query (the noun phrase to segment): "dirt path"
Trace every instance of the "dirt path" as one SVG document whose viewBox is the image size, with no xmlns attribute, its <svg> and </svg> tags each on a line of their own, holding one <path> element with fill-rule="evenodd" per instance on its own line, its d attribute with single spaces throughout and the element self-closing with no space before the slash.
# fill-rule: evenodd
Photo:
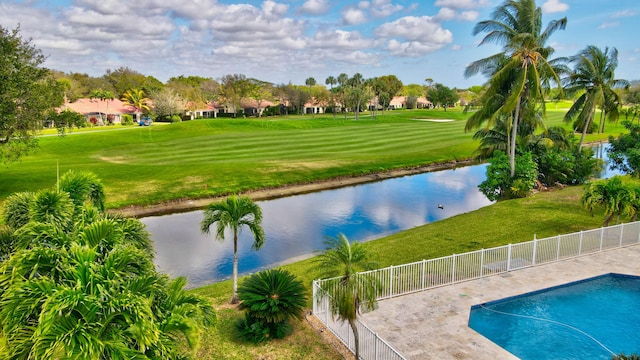
<svg viewBox="0 0 640 360">
<path fill-rule="evenodd" d="M 477 163 L 472 160 L 464 160 L 460 161 L 451 161 L 412 168 L 400 169 L 360 176 L 337 178 L 310 183 L 290 185 L 282 187 L 257 190 L 244 193 L 241 195 L 246 195 L 256 201 L 270 199 L 325 190 L 378 181 L 391 178 L 417 174 L 427 172 L 440 170 L 451 169 L 461 166 L 465 166 Z M 139 217 L 189 211 L 202 208 L 215 201 L 221 200 L 224 197 L 214 197 L 210 198 L 177 200 L 176 201 L 146 206 L 131 206 L 113 210 L 115 212 L 128 216 Z"/>
</svg>

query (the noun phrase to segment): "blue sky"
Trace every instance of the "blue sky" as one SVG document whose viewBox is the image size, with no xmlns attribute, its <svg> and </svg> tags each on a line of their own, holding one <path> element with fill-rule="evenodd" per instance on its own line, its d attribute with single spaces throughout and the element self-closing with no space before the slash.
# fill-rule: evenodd
<svg viewBox="0 0 640 360">
<path fill-rule="evenodd" d="M 163 81 L 177 75 L 195 75 L 217 79 L 227 74 L 237 73 L 275 83 L 303 84 L 306 78 L 313 77 L 322 85 L 329 75 L 362 73 L 366 78 L 390 74 L 398 76 L 405 84 L 414 83 L 422 84 L 427 77 L 451 87 L 465 88 L 486 81 L 480 75 L 466 79 L 463 74 L 468 63 L 500 51 L 493 45 L 477 46 L 483 35 L 473 36 L 472 31 L 476 23 L 489 18 L 491 12 L 502 0 L 159 0 L 1 0 L 0 5 L 0 26 L 12 29 L 19 25 L 23 36 L 29 39 L 48 56 L 46 66 L 58 70 L 100 76 L 107 70 L 125 66 Z M 548 43 L 556 48 L 556 56 L 572 56 L 589 45 L 616 47 L 619 52 L 617 78 L 640 80 L 640 0 L 536 0 L 542 10 L 545 24 L 554 19 L 568 17 L 567 28 L 554 34 Z"/>
</svg>

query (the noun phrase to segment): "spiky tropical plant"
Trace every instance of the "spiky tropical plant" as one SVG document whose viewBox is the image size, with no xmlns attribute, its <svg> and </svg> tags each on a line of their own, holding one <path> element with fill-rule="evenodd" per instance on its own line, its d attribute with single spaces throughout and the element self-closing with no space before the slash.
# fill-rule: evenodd
<svg viewBox="0 0 640 360">
<path fill-rule="evenodd" d="M 185 349 L 177 341 L 184 339 L 189 346 L 196 344 L 202 327 L 214 323 L 215 315 L 211 306 L 203 300 L 184 292 L 185 279 L 169 280 L 167 276 L 158 274 L 152 261 L 149 236 L 139 220 L 106 215 L 89 203 L 84 202 L 74 207 L 73 196 L 64 191 L 44 190 L 31 195 L 25 194 L 12 197 L 18 209 L 28 209 L 25 219 L 12 218 L 18 226 L 5 226 L 0 229 L 0 241 L 4 250 L 0 255 L 0 336 L 4 339 L 0 350 L 0 359 L 183 359 Z"/>
<path fill-rule="evenodd" d="M 84 203 L 88 203 L 101 211 L 104 211 L 106 198 L 104 191 L 104 187 L 102 183 L 94 173 L 87 171 L 78 171 L 72 170 L 67 172 L 60 178 L 59 185 L 59 190 L 68 193 L 76 208 L 80 208 Z"/>
<path fill-rule="evenodd" d="M 246 311 L 246 318 L 239 323 L 242 332 L 249 335 L 248 339 L 257 342 L 271 338 L 281 338 L 285 336 L 289 328 L 288 321 L 292 318 L 301 318 L 306 302 L 305 290 L 301 281 L 288 271 L 279 269 L 273 269 L 256 273 L 245 279 L 239 287 L 238 294 L 240 302 L 239 309 Z M 264 330 L 257 333 L 258 337 L 254 331 L 246 331 L 246 327 Z"/>
</svg>

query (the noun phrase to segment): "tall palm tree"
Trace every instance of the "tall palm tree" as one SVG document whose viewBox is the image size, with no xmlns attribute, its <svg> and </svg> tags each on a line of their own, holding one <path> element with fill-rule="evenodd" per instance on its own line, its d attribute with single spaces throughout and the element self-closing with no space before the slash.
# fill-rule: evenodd
<svg viewBox="0 0 640 360">
<path fill-rule="evenodd" d="M 341 107 L 343 108 L 345 121 L 347 117 L 346 100 L 345 96 L 346 92 L 346 87 L 349 80 L 348 74 L 344 73 L 340 73 L 342 74 L 339 74 L 336 80 L 340 87 L 340 93 Z"/>
<path fill-rule="evenodd" d="M 367 97 L 364 90 L 365 80 L 362 74 L 356 73 L 348 80 L 349 88 L 347 95 L 350 99 L 349 103 L 353 103 L 355 105 L 354 109 L 355 115 L 355 120 L 359 120 L 359 115 L 363 100 Z"/>
<path fill-rule="evenodd" d="M 555 49 L 545 45 L 549 38 L 556 30 L 566 28 L 566 18 L 551 21 L 546 28 L 542 30 L 542 10 L 535 5 L 535 0 L 507 0 L 491 14 L 491 19 L 479 22 L 474 29 L 474 35 L 483 32 L 487 33 L 479 45 L 494 42 L 503 46 L 502 52 L 474 62 L 467 67 L 465 75 L 470 76 L 489 68 L 494 68 L 485 97 L 485 102 L 492 102 L 494 106 L 491 116 L 481 120 L 490 120 L 499 113 L 506 114 L 512 118 L 509 149 L 511 176 L 515 176 L 515 159 L 517 128 L 522 119 L 524 107 L 533 107 L 544 102 L 544 91 L 553 80 L 560 87 L 560 81 L 554 61 L 547 60 Z M 544 105 L 539 108 L 544 112 Z M 505 92 L 505 85 L 509 90 Z"/>
<path fill-rule="evenodd" d="M 324 295 L 329 296 L 329 301 L 332 312 L 339 320 L 348 322 L 354 335 L 355 343 L 355 360 L 360 359 L 359 352 L 359 339 L 356 319 L 361 310 L 370 311 L 375 308 L 377 301 L 376 294 L 378 285 L 373 277 L 358 275 L 358 271 L 371 270 L 375 264 L 369 261 L 366 249 L 358 242 L 350 243 L 347 237 L 343 234 L 339 234 L 337 238 L 330 238 L 326 241 L 327 249 L 319 256 L 318 260 L 324 276 L 329 277 L 338 276 L 324 285 Z"/>
<path fill-rule="evenodd" d="M 123 94 L 121 99 L 124 105 L 131 106 L 136 110 L 136 120 L 140 120 L 139 115 L 140 114 L 146 111 L 150 111 L 150 99 L 146 97 L 145 92 L 141 89 L 129 89 Z"/>
<path fill-rule="evenodd" d="M 313 106 L 312 113 L 312 117 L 315 117 L 315 99 L 313 98 L 312 89 L 316 84 L 316 82 L 315 78 L 311 77 L 310 77 L 305 80 L 305 85 L 308 86 L 309 90 L 309 93 L 310 101 L 314 107 Z"/>
<path fill-rule="evenodd" d="M 331 97 L 334 120 L 336 116 L 335 105 L 335 95 L 333 91 L 333 86 L 337 84 L 337 80 L 334 76 L 330 76 L 326 78 L 325 83 L 325 84 L 330 86 Z"/>
<path fill-rule="evenodd" d="M 618 109 L 620 102 L 619 95 L 613 90 L 617 88 L 628 87 L 630 83 L 626 80 L 615 79 L 615 70 L 618 64 L 618 49 L 605 47 L 604 51 L 595 46 L 588 46 L 575 56 L 571 57 L 570 61 L 576 65 L 565 81 L 566 91 L 571 94 L 580 91 L 585 91 L 573 104 L 563 119 L 568 122 L 576 119 L 582 128 L 582 132 L 579 147 L 583 146 L 585 136 L 592 121 L 597 106 L 601 107 L 611 121 L 617 120 L 619 114 Z M 604 118 L 600 127 L 603 129 Z"/>
<path fill-rule="evenodd" d="M 200 224 L 202 233 L 209 234 L 211 225 L 216 224 L 216 238 L 220 240 L 224 240 L 226 228 L 230 228 L 233 234 L 234 247 L 233 268 L 233 292 L 231 303 L 234 304 L 238 302 L 237 288 L 238 266 L 238 233 L 243 227 L 247 227 L 253 235 L 254 241 L 251 248 L 258 251 L 262 246 L 264 242 L 264 231 L 261 224 L 262 220 L 262 209 L 248 197 L 243 195 L 239 197 L 234 195 L 229 197 L 222 201 L 210 204 L 204 211 L 204 217 Z"/>
<path fill-rule="evenodd" d="M 598 206 L 603 206 L 606 218 L 604 222 L 603 226 L 608 226 L 614 216 L 629 215 L 634 215 L 634 207 L 636 192 L 624 184 L 619 176 L 615 176 L 606 180 L 602 180 L 587 184 L 581 200 L 583 206 L 589 210 L 593 215 L 593 210 Z"/>
</svg>

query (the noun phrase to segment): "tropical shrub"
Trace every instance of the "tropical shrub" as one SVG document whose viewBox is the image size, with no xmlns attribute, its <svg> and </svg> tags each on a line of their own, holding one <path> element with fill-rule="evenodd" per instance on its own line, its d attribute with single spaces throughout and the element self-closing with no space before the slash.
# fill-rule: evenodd
<svg viewBox="0 0 640 360">
<path fill-rule="evenodd" d="M 291 331 L 288 321 L 292 318 L 301 318 L 306 301 L 305 289 L 301 281 L 297 280 L 294 275 L 285 270 L 273 269 L 257 273 L 244 280 L 237 290 L 240 301 L 239 309 L 246 311 L 245 318 L 238 321 L 238 327 L 242 337 L 246 340 L 253 342 L 265 341 L 271 338 L 281 338 Z"/>
<path fill-rule="evenodd" d="M 631 184 L 625 184 L 620 176 L 615 176 L 609 179 L 592 182 L 585 185 L 585 190 L 581 199 L 583 206 L 590 211 L 593 217 L 593 210 L 597 207 L 603 207 L 606 218 L 602 226 L 608 226 L 611 221 L 615 217 L 627 216 L 628 215 L 635 219 L 637 216 L 639 202 L 638 197 L 640 190 L 637 185 Z"/>
<path fill-rule="evenodd" d="M 490 160 L 490 164 L 487 168 L 487 177 L 479 186 L 480 191 L 489 199 L 493 201 L 504 199 L 526 197 L 534 187 L 538 174 L 537 165 L 533 159 L 531 153 L 527 152 L 516 157 L 514 178 L 510 176 L 510 167 L 509 158 L 503 151 L 495 151 L 493 156 Z"/>
<path fill-rule="evenodd" d="M 602 169 L 602 160 L 594 158 L 593 149 L 586 147 L 580 149 L 575 145 L 570 148 L 553 147 L 546 149 L 537 158 L 540 182 L 547 186 L 552 186 L 557 183 L 569 185 L 573 185 L 582 184 L 592 177 Z"/>
<path fill-rule="evenodd" d="M 205 301 L 184 291 L 186 278 L 171 279 L 156 272 L 152 259 L 149 235 L 139 220 L 102 213 L 103 192 L 101 182 L 90 172 L 70 172 L 61 177 L 60 190 L 41 190 L 35 193 L 14 194 L 8 199 L 3 216 L 6 225 L 0 227 L 0 336 L 3 344 L 0 348 L 0 358 L 7 359 L 133 359 L 183 359 L 188 353 L 182 342 L 192 347 L 196 345 L 203 327 L 211 325 L 216 320 L 213 308 Z"/>
<path fill-rule="evenodd" d="M 630 121 L 624 121 L 623 124 L 629 133 L 620 135 L 617 139 L 613 137 L 609 138 L 610 147 L 608 151 L 608 155 L 612 163 L 611 168 L 620 170 L 635 177 L 640 177 L 640 125 L 631 123 Z"/>
<path fill-rule="evenodd" d="M 121 117 L 121 124 L 124 125 L 133 125 L 133 119 L 132 115 L 128 114 L 122 114 Z"/>
</svg>

